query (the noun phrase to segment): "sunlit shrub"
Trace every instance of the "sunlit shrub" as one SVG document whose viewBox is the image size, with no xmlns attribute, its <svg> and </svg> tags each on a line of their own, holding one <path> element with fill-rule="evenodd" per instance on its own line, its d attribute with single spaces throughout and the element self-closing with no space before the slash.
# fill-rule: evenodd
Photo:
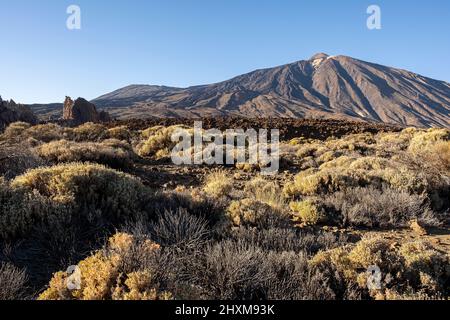
<svg viewBox="0 0 450 320">
<path fill-rule="evenodd" d="M 64 140 L 51 142 L 37 147 L 37 153 L 43 158 L 53 163 L 78 162 L 93 162 L 108 165 L 114 168 L 121 168 L 129 166 L 131 164 L 133 153 L 130 146 L 124 142 L 117 140 L 105 140 L 102 142 L 76 142 Z"/>
<path fill-rule="evenodd" d="M 23 134 L 24 136 L 33 138 L 39 141 L 46 142 L 63 139 L 65 135 L 64 129 L 58 125 L 50 123 L 46 124 L 38 125 L 28 128 Z"/>
<path fill-rule="evenodd" d="M 282 196 L 282 191 L 280 187 L 276 182 L 268 180 L 259 176 L 247 182 L 244 188 L 244 191 L 248 197 L 269 205 L 274 208 L 283 210 L 286 206 L 286 202 Z"/>
<path fill-rule="evenodd" d="M 10 124 L 0 136 L 0 139 L 5 140 L 12 139 L 21 135 L 28 129 L 32 126 L 28 123 L 22 122 L 15 122 Z"/>
<path fill-rule="evenodd" d="M 75 141 L 99 141 L 104 139 L 108 137 L 108 130 L 104 125 L 90 122 L 81 125 L 72 129 L 71 134 L 71 139 Z"/>
<path fill-rule="evenodd" d="M 225 196 L 229 195 L 232 191 L 234 186 L 234 181 L 232 177 L 227 172 L 220 170 L 213 172 L 206 176 L 203 189 L 207 194 L 213 197 L 218 197 Z"/>
<path fill-rule="evenodd" d="M 408 148 L 408 151 L 413 153 L 420 152 L 424 149 L 435 143 L 443 141 L 450 141 L 450 130 L 446 129 L 430 129 L 423 132 L 419 132 L 414 135 L 412 139 Z"/>
<path fill-rule="evenodd" d="M 138 146 L 138 151 L 139 155 L 147 157 L 153 157 L 157 159 L 167 158 L 170 157 L 172 150 L 178 142 L 176 141 L 172 141 L 172 135 L 178 130 L 189 130 L 186 126 L 176 125 L 175 126 L 150 128 L 143 132 L 142 135 L 144 136 L 148 135 L 148 138 L 142 144 Z"/>
<path fill-rule="evenodd" d="M 286 214 L 273 208 L 269 205 L 252 199 L 242 199 L 244 200 L 232 201 L 227 210 L 227 215 L 232 223 L 236 226 L 244 226 L 264 228 L 289 224 L 288 223 L 288 218 Z"/>
<path fill-rule="evenodd" d="M 324 272 L 337 272 L 343 277 L 345 286 L 356 286 L 370 294 L 373 298 L 384 299 L 401 296 L 422 295 L 422 297 L 433 297 L 443 290 L 448 274 L 448 266 L 449 258 L 435 249 L 428 243 L 420 242 L 407 242 L 398 247 L 393 242 L 377 236 L 367 236 L 353 246 L 347 246 L 320 252 L 311 259 L 310 263 Z M 381 287 L 376 290 L 369 290 L 368 283 L 368 267 L 377 266 L 382 272 L 380 283 Z"/>
<path fill-rule="evenodd" d="M 127 126 L 117 126 L 119 127 L 115 127 L 108 129 L 107 134 L 107 135 L 110 139 L 114 139 L 126 141 L 130 141 L 132 136 L 131 132 L 128 128 Z"/>
<path fill-rule="evenodd" d="M 313 201 L 309 200 L 305 200 L 303 201 L 291 202 L 290 207 L 293 212 L 293 221 L 308 225 L 314 225 L 325 219 L 325 215 L 319 207 L 315 205 Z"/>
<path fill-rule="evenodd" d="M 139 180 L 129 175 L 95 164 L 83 164 L 73 163 L 31 170 L 15 179 L 10 184 L 15 189 L 19 189 L 29 194 L 36 193 L 58 204 L 67 205 L 72 207 L 89 221 L 98 219 L 102 220 L 131 218 L 139 214 L 148 196 L 148 192 Z"/>
<path fill-rule="evenodd" d="M 305 195 L 313 195 L 337 191 L 347 187 L 357 186 L 362 182 L 363 178 L 357 176 L 353 176 L 348 173 L 337 170 L 329 169 L 324 170 L 309 170 L 302 172 L 296 176 L 293 183 L 288 183 L 285 187 L 283 193 L 288 196 Z"/>
<path fill-rule="evenodd" d="M 109 239 L 108 245 L 103 249 L 98 251 L 78 264 L 81 289 L 69 290 L 67 286 L 69 275 L 65 272 L 59 272 L 55 274 L 49 284 L 49 288 L 39 296 L 40 300 L 155 300 L 166 300 L 172 298 L 170 293 L 163 291 L 153 277 L 152 269 L 142 269 L 128 270 L 135 268 L 126 267 L 128 264 L 129 255 L 138 253 L 147 259 L 158 254 L 159 249 L 159 245 L 147 240 L 137 243 L 133 236 L 122 233 L 118 233 Z"/>
</svg>

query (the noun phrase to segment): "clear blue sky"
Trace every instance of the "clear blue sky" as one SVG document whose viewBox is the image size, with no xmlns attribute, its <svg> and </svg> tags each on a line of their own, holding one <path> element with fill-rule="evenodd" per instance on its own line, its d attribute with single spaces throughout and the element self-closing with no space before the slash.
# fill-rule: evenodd
<svg viewBox="0 0 450 320">
<path fill-rule="evenodd" d="M 156 84 L 182 87 L 221 81 L 255 69 L 274 66 L 308 58 L 319 51 L 334 55 L 342 54 L 365 60 L 406 69 L 440 80 L 450 81 L 450 0 L 409 1 L 403 0 L 152 0 L 0 0 L 0 94 L 5 98 L 12 98 L 19 102 L 28 103 L 37 102 L 42 103 L 62 101 L 65 95 L 90 99 L 129 84 Z M 371 31 L 366 28 L 366 9 L 371 4 L 378 4 L 382 11 L 382 30 Z M 66 28 L 66 9 L 71 4 L 80 5 L 82 15 L 82 30 L 70 31 Z"/>
</svg>

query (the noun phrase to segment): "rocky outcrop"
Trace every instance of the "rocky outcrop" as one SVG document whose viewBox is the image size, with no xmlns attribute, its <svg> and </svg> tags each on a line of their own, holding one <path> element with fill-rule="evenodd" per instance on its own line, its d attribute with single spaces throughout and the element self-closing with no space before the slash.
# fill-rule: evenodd
<svg viewBox="0 0 450 320">
<path fill-rule="evenodd" d="M 0 96 L 0 132 L 5 128 L 11 123 L 19 121 L 26 122 L 33 124 L 37 124 L 38 120 L 36 116 L 31 109 L 25 106 L 20 104 L 16 104 L 13 100 L 7 101 L 3 101 Z"/>
<path fill-rule="evenodd" d="M 78 98 L 77 100 L 73 101 L 70 97 L 66 97 L 63 108 L 63 120 L 69 121 L 76 125 L 82 124 L 88 122 L 107 122 L 112 120 L 108 112 L 104 111 L 98 112 L 95 105 L 82 98 Z"/>
</svg>

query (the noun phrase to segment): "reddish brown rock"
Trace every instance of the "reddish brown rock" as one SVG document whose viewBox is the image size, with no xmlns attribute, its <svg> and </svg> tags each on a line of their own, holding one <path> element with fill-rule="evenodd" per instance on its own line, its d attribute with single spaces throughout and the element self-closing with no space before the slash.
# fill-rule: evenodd
<svg viewBox="0 0 450 320">
<path fill-rule="evenodd" d="M 71 121 L 72 123 L 77 125 L 82 124 L 88 122 L 107 122 L 112 120 L 108 112 L 104 111 L 98 112 L 95 105 L 82 98 L 78 98 L 77 100 L 73 101 L 70 97 L 66 97 L 64 104 L 63 111 L 63 120 Z"/>
</svg>

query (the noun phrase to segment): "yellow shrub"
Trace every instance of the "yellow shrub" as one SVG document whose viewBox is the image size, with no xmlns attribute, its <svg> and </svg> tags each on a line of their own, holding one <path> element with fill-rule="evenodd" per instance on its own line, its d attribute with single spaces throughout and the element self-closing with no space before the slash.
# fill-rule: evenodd
<svg viewBox="0 0 450 320">
<path fill-rule="evenodd" d="M 102 140 L 106 138 L 108 134 L 107 128 L 103 125 L 89 122 L 81 125 L 73 129 L 71 133 L 71 138 L 76 141 L 97 141 Z"/>
<path fill-rule="evenodd" d="M 211 196 L 216 197 L 227 196 L 233 191 L 234 183 L 233 177 L 225 171 L 218 170 L 207 175 L 203 189 L 205 193 Z"/>
<path fill-rule="evenodd" d="M 133 236 L 127 234 L 119 233 L 109 239 L 108 245 L 103 249 L 98 251 L 78 264 L 80 275 L 80 289 L 69 290 L 67 286 L 69 275 L 65 272 L 59 272 L 55 274 L 49 284 L 49 288 L 39 296 L 39 300 L 147 300 L 172 299 L 170 293 L 161 291 L 158 284 L 154 282 L 152 275 L 152 270 L 124 270 L 124 264 L 132 252 L 138 251 L 143 255 L 147 257 L 157 254 L 159 246 L 148 240 L 138 243 Z"/>
<path fill-rule="evenodd" d="M 290 207 L 293 212 L 293 221 L 309 225 L 314 225 L 318 223 L 324 219 L 324 215 L 318 207 L 310 200 L 306 200 L 298 202 L 291 202 Z"/>
<path fill-rule="evenodd" d="M 339 157 L 322 164 L 319 169 L 326 169 L 343 168 L 347 168 L 354 162 L 358 159 L 358 158 L 353 157 L 344 155 Z"/>
<path fill-rule="evenodd" d="M 300 173 L 294 178 L 294 183 L 286 185 L 283 192 L 286 196 L 309 195 L 314 195 L 324 193 L 337 191 L 345 187 L 358 186 L 360 178 L 352 176 L 346 172 L 342 172 L 339 170 L 326 169 L 324 170 L 308 170 Z"/>
<path fill-rule="evenodd" d="M 25 131 L 31 127 L 32 126 L 28 123 L 22 122 L 14 122 L 16 123 L 12 123 L 8 126 L 0 137 L 3 141 L 4 140 L 12 139 L 19 136 L 25 132 Z"/>
<path fill-rule="evenodd" d="M 429 130 L 421 132 L 416 133 L 412 139 L 409 146 L 408 151 L 414 153 L 419 153 L 430 146 L 438 142 L 446 141 L 450 141 L 450 130 L 446 129 L 429 129 Z"/>
<path fill-rule="evenodd" d="M 283 213 L 264 203 L 251 199 L 242 199 L 244 200 L 232 201 L 227 210 L 227 216 L 235 226 L 244 226 L 264 228 L 278 225 L 287 222 L 287 217 Z"/>
<path fill-rule="evenodd" d="M 286 206 L 286 203 L 282 195 L 282 191 L 279 186 L 276 182 L 270 181 L 259 176 L 247 182 L 244 188 L 244 192 L 250 197 L 256 200 L 269 205 L 274 208 L 283 210 Z"/>
<path fill-rule="evenodd" d="M 350 164 L 349 167 L 352 170 L 364 170 L 368 171 L 375 170 L 382 170 L 390 166 L 390 164 L 389 160 L 383 158 L 377 157 L 373 157 L 370 156 L 366 157 L 362 157 L 357 159 Z"/>
<path fill-rule="evenodd" d="M 76 162 L 93 162 L 108 165 L 114 168 L 122 168 L 130 165 L 133 154 L 131 147 L 127 144 L 118 140 L 105 140 L 102 142 L 76 142 L 64 140 L 54 141 L 40 146 L 36 148 L 38 154 L 43 158 L 53 163 Z"/>
<path fill-rule="evenodd" d="M 122 140 L 126 141 L 130 141 L 131 139 L 131 133 L 127 126 L 119 126 L 117 127 L 111 128 L 107 130 L 107 136 L 112 139 Z"/>
<path fill-rule="evenodd" d="M 322 270 L 335 270 L 343 276 L 349 286 L 357 285 L 362 289 L 367 289 L 368 268 L 372 266 L 379 266 L 381 273 L 381 289 L 369 292 L 374 298 L 385 299 L 420 295 L 424 298 L 429 298 L 442 291 L 450 273 L 448 256 L 434 249 L 428 242 L 407 242 L 399 246 L 394 243 L 379 236 L 366 236 L 355 245 L 338 248 L 320 252 L 310 260 L 311 265 Z M 422 292 L 423 288 L 427 288 L 428 292 Z"/>
<path fill-rule="evenodd" d="M 65 131 L 61 126 L 54 124 L 50 123 L 48 124 L 38 125 L 30 127 L 24 132 L 24 136 L 33 138 L 39 141 L 46 142 L 63 139 L 65 135 Z"/>
<path fill-rule="evenodd" d="M 147 139 L 154 135 L 156 132 L 160 131 L 166 127 L 162 126 L 154 126 L 141 131 L 141 137 L 145 139 Z"/>
<path fill-rule="evenodd" d="M 149 135 L 146 141 L 139 146 L 138 147 L 138 151 L 139 155 L 149 157 L 154 157 L 157 159 L 167 158 L 170 157 L 172 149 L 175 147 L 178 142 L 177 141 L 173 142 L 171 138 L 174 133 L 178 130 L 188 130 L 187 132 L 192 133 L 185 126 L 175 125 L 176 126 L 151 128 L 153 130 L 149 132 L 145 131 L 141 135 Z"/>
<path fill-rule="evenodd" d="M 11 183 L 12 187 L 23 191 L 29 194 L 36 193 L 58 204 L 67 205 L 73 208 L 89 220 L 99 219 L 121 219 L 138 215 L 149 194 L 147 190 L 138 179 L 124 173 L 113 170 L 97 164 L 86 164 L 72 163 L 30 170 L 25 174 L 16 178 Z"/>
</svg>

